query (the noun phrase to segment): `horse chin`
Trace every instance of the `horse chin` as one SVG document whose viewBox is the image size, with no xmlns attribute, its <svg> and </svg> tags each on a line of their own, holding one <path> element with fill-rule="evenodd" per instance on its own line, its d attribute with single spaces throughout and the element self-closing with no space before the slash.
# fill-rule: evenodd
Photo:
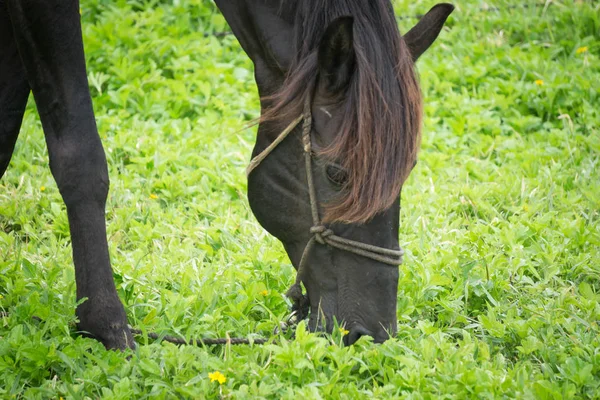
<svg viewBox="0 0 600 400">
<path fill-rule="evenodd" d="M 385 329 L 385 324 L 378 322 L 370 324 L 353 321 L 345 320 L 341 317 L 336 316 L 334 312 L 323 307 L 323 303 L 316 305 L 311 304 L 308 325 L 309 330 L 314 333 L 324 333 L 331 334 L 335 329 L 339 329 L 343 336 L 343 342 L 346 346 L 354 344 L 357 340 L 364 336 L 371 337 L 374 343 L 382 343 L 395 335 L 397 331 L 397 325 L 393 320 Z M 371 326 L 371 329 L 366 328 L 367 325 Z"/>
<path fill-rule="evenodd" d="M 310 265 L 303 275 L 303 281 L 310 303 L 309 329 L 314 332 L 324 332 L 329 333 L 338 328 L 344 335 L 344 344 L 352 344 L 364 336 L 371 336 L 376 343 L 380 343 L 395 335 L 397 329 L 396 314 L 398 270 L 390 267 L 337 250 L 332 251 L 324 246 L 315 248 Z"/>
<path fill-rule="evenodd" d="M 355 302 L 350 300 L 341 298 L 338 289 L 332 292 L 324 293 L 320 288 L 316 288 L 309 282 L 305 282 L 310 305 L 310 312 L 308 322 L 308 328 L 311 332 L 332 334 L 339 329 L 344 337 L 343 341 L 345 345 L 351 345 L 364 336 L 372 337 L 374 343 L 382 343 L 397 333 L 397 324 L 394 316 L 384 316 L 376 312 L 369 313 L 367 308 L 359 310 L 349 311 L 347 305 Z M 311 286 L 316 290 L 310 290 Z"/>
</svg>

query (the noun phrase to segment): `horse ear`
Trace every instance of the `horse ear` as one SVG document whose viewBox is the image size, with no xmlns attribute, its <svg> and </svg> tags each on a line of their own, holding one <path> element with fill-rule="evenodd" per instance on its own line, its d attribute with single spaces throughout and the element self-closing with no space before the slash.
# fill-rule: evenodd
<svg viewBox="0 0 600 400">
<path fill-rule="evenodd" d="M 330 23 L 325 32 L 321 40 L 318 51 L 318 59 L 320 83 L 325 84 L 325 89 L 331 93 L 336 93 L 345 88 L 353 74 L 355 66 L 355 54 L 353 38 L 353 17 L 339 17 Z"/>
<path fill-rule="evenodd" d="M 414 27 L 404 35 L 404 39 L 415 62 L 431 45 L 435 40 L 439 34 L 446 20 L 455 8 L 452 4 L 442 3 L 434 6 L 428 13 L 424 15 Z"/>
</svg>

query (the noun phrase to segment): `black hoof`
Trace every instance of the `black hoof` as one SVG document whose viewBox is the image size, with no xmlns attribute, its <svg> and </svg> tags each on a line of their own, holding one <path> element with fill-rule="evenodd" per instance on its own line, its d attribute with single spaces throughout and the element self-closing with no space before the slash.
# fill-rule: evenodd
<svg viewBox="0 0 600 400">
<path fill-rule="evenodd" d="M 90 330 L 83 327 L 82 324 L 78 324 L 78 329 L 83 336 L 95 339 L 101 342 L 107 350 L 119 350 L 123 351 L 127 349 L 135 349 L 136 345 L 130 330 L 126 324 L 124 328 L 112 327 L 98 331 L 98 330 L 94 333 L 90 332 Z"/>
<path fill-rule="evenodd" d="M 123 306 L 118 300 L 114 306 L 109 306 L 104 302 L 100 302 L 103 307 L 97 307 L 88 300 L 81 304 L 77 309 L 77 315 L 79 319 L 78 330 L 85 336 L 91 337 L 99 341 L 109 350 L 118 350 L 135 349 L 136 345 L 129 327 Z"/>
</svg>

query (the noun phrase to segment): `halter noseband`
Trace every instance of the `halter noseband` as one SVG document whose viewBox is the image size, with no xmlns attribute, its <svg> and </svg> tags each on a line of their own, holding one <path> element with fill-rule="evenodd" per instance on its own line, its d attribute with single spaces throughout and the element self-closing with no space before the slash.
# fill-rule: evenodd
<svg viewBox="0 0 600 400">
<path fill-rule="evenodd" d="M 307 316 L 309 303 L 307 297 L 302 294 L 301 281 L 302 276 L 308 256 L 315 242 L 359 255 L 392 266 L 396 266 L 402 263 L 404 253 L 403 249 L 393 250 L 348 239 L 335 235 L 333 231 L 321 223 L 318 207 L 318 201 L 312 173 L 312 153 L 311 132 L 312 118 L 310 96 L 305 98 L 303 114 L 290 123 L 270 145 L 255 157 L 251 161 L 246 170 L 247 177 L 303 120 L 302 134 L 307 182 L 313 225 L 310 229 L 311 236 L 303 252 L 295 281 L 286 294 L 294 303 L 293 310 L 296 314 L 296 320 L 302 320 Z"/>
</svg>

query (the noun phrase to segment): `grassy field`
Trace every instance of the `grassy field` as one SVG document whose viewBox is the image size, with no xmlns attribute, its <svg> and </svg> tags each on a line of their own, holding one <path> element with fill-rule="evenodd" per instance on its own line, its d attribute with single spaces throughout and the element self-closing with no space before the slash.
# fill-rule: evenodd
<svg viewBox="0 0 600 400">
<path fill-rule="evenodd" d="M 0 398 L 108 398 L 112 399 L 167 398 L 409 398 L 413 399 L 530 398 L 549 399 L 600 398 L 600 4 L 591 0 L 548 2 L 545 8 L 529 1 L 493 1 L 498 10 L 486 10 L 483 1 L 462 0 L 433 48 L 418 63 L 426 105 L 424 138 L 419 162 L 403 190 L 400 241 L 406 251 L 398 295 L 399 336 L 379 346 L 364 338 L 351 348 L 342 348 L 340 331 L 327 338 L 307 333 L 303 323 L 297 329 L 296 340 L 261 346 L 200 348 L 156 343 L 141 337 L 135 353 L 106 352 L 99 342 L 77 336 L 74 331 L 75 290 L 67 216 L 49 168 L 41 126 L 31 100 L 12 164 L 0 183 L 0 310 L 9 314 L 0 318 Z M 109 162 L 111 187 L 107 209 L 109 242 L 118 290 L 132 326 L 185 337 L 268 336 L 289 310 L 283 294 L 295 276 L 281 245 L 261 229 L 247 205 L 245 170 L 253 144 L 254 130 L 239 130 L 258 113 L 258 101 L 250 64 L 233 36 L 215 37 L 211 33 L 228 30 L 224 20 L 209 0 L 84 0 L 81 5 L 89 80 L 99 127 Z M 435 2 L 399 0 L 394 2 L 399 16 L 424 13 Z M 401 31 L 406 31 L 416 20 L 400 19 Z"/>
</svg>

